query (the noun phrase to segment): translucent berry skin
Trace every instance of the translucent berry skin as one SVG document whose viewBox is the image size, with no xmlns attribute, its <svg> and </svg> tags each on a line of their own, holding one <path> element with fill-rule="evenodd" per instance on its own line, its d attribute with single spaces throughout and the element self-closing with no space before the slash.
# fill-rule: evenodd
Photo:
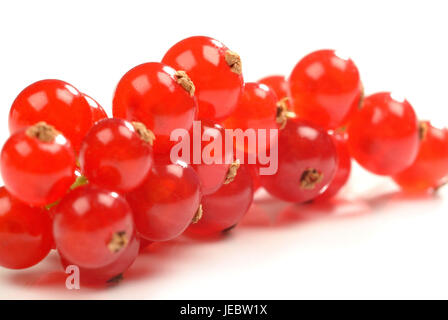
<svg viewBox="0 0 448 320">
<path fill-rule="evenodd" d="M 151 169 L 153 161 L 153 154 L 150 142 L 144 141 L 131 123 L 122 119 L 113 118 L 100 121 L 88 132 L 81 146 L 79 156 L 79 160 L 83 173 L 91 183 L 106 189 L 112 190 L 123 193 L 128 192 L 137 187 L 145 180 Z"/>
<path fill-rule="evenodd" d="M 278 169 L 276 173 L 272 175 L 260 175 L 261 184 L 269 193 L 278 198 L 287 201 L 301 203 L 311 200 L 318 196 L 330 183 L 336 171 L 337 163 L 337 155 L 336 148 L 332 139 L 325 131 L 314 125 L 305 121 L 293 119 L 289 119 L 284 129 L 280 131 L 278 143 Z"/>
<path fill-rule="evenodd" d="M 33 125 L 38 122 L 43 121 L 53 126 L 65 136 L 72 144 L 75 150 L 78 150 L 84 136 L 93 124 L 92 110 L 83 94 L 71 85 L 61 80 L 44 80 L 33 83 L 23 90 L 14 101 L 9 114 L 9 129 L 12 134 Z"/>
<path fill-rule="evenodd" d="M 204 196 L 201 201 L 203 213 L 202 217 L 196 224 L 191 224 L 188 230 L 188 234 L 205 236 L 215 234 L 226 230 L 232 228 L 237 225 L 248 211 L 253 201 L 254 190 L 251 176 L 247 168 L 243 165 L 241 165 L 234 180 L 228 184 L 224 184 L 218 191 L 210 195 Z"/>
<path fill-rule="evenodd" d="M 435 189 L 445 183 L 448 175 L 448 129 L 440 129 L 433 126 L 427 121 L 420 122 L 421 134 L 421 138 L 420 145 L 417 157 L 412 165 L 403 171 L 392 177 L 395 182 L 402 188 L 407 191 L 414 192 L 420 192 Z"/>
<path fill-rule="evenodd" d="M 362 94 L 362 86 L 358 69 L 352 60 L 337 55 L 337 52 L 330 50 L 320 50 L 309 54 L 302 59 L 298 63 L 294 68 L 289 78 L 289 91 L 291 95 L 293 108 L 299 118 L 318 125 L 326 129 L 334 129 L 343 126 L 358 108 Z"/>
<path fill-rule="evenodd" d="M 257 130 L 261 129 L 266 130 L 267 137 L 270 137 L 269 132 L 270 129 L 279 129 L 276 120 L 278 99 L 274 91 L 264 84 L 254 83 L 246 83 L 244 89 L 237 107 L 230 117 L 223 122 L 224 127 L 228 129 L 240 129 L 244 130 L 251 129 Z M 237 140 L 235 147 L 248 153 L 257 153 L 257 146 L 261 144 L 264 148 L 262 152 L 270 148 L 270 139 L 268 138 L 264 141 L 258 141 L 258 139 L 254 149 L 245 141 L 243 146 Z"/>
<path fill-rule="evenodd" d="M 140 242 L 139 237 L 133 236 L 126 248 L 123 249 L 123 252 L 115 261 L 108 265 L 100 268 L 96 268 L 92 269 L 80 267 L 79 270 L 80 282 L 89 285 L 104 285 L 123 275 L 132 265 L 138 256 L 140 247 Z M 65 258 L 61 255 L 61 264 L 65 270 L 69 265 L 76 265 Z"/>
<path fill-rule="evenodd" d="M 170 135 L 173 130 L 180 129 L 191 130 L 197 111 L 197 106 L 195 97 L 193 96 L 177 82 L 176 75 L 176 70 L 161 63 L 156 63 L 152 62 L 137 66 L 126 73 L 119 82 L 116 89 L 113 101 L 113 116 L 131 121 L 137 121 L 141 122 L 155 134 L 154 153 L 167 153 L 175 143 L 170 141 Z"/>
<path fill-rule="evenodd" d="M 222 43 L 212 38 L 201 36 L 196 36 L 182 40 L 170 48 L 161 61 L 177 70 L 185 70 L 196 86 L 196 96 L 198 97 L 199 113 L 198 115 L 199 119 L 205 119 L 217 121 L 221 120 L 229 116 L 236 107 L 243 87 L 243 76 L 233 71 L 226 60 L 226 52 L 230 50 Z"/>
<path fill-rule="evenodd" d="M 366 169 L 378 175 L 394 175 L 404 170 L 413 163 L 417 155 L 419 146 L 418 127 L 418 122 L 414 110 L 408 101 L 404 99 L 395 99 L 389 92 L 380 92 L 364 98 L 363 108 L 357 112 L 351 121 L 348 130 L 349 137 L 348 144 L 351 155 Z"/>
<path fill-rule="evenodd" d="M 109 118 L 108 117 L 106 112 L 98 102 L 89 96 L 85 94 L 83 94 L 84 97 L 89 105 L 91 109 L 93 124 L 103 119 Z"/>
<path fill-rule="evenodd" d="M 282 75 L 271 75 L 273 76 L 268 76 L 261 79 L 256 82 L 263 84 L 267 86 L 273 90 L 277 96 L 279 100 L 289 96 L 288 89 L 289 91 L 289 86 L 287 81 L 285 77 Z"/>
<path fill-rule="evenodd" d="M 30 267 L 38 263 L 47 256 L 52 247 L 51 224 L 51 220 L 47 212 L 43 209 L 30 206 L 18 200 L 9 194 L 3 186 L 0 189 L 0 266 L 12 269 L 22 269 Z"/>
<path fill-rule="evenodd" d="M 336 172 L 334 177 L 325 191 L 314 199 L 314 201 L 324 201 L 334 197 L 347 182 L 350 176 L 351 170 L 351 159 L 347 144 L 348 136 L 346 132 L 337 132 L 331 135 L 335 144 L 337 152 L 338 159 Z"/>
<path fill-rule="evenodd" d="M 201 129 L 194 131 L 191 146 L 192 153 L 190 156 L 190 161 L 191 165 L 198 175 L 201 183 L 201 191 L 202 195 L 207 195 L 216 192 L 223 184 L 226 178 L 230 165 L 231 164 L 226 163 L 226 155 L 229 159 L 233 159 L 231 154 L 226 154 L 225 147 L 225 131 L 223 127 L 216 123 L 203 120 L 201 123 Z M 211 152 L 216 137 L 222 137 L 222 146 L 220 159 L 220 163 L 217 163 L 213 160 L 218 159 L 218 156 Z M 194 147 L 193 140 L 200 141 L 201 137 L 205 140 L 201 144 L 202 148 L 198 149 L 201 156 L 200 163 L 194 164 Z"/>
<path fill-rule="evenodd" d="M 53 221 L 53 234 L 57 249 L 67 260 L 81 267 L 93 269 L 99 268 L 109 265 L 118 259 L 134 235 L 135 230 L 131 210 L 126 200 L 115 192 L 107 191 L 91 185 L 86 185 L 75 189 L 66 196 L 54 209 L 55 215 Z"/>
<path fill-rule="evenodd" d="M 178 164 L 172 164 L 164 165 L 156 164 L 147 179 L 140 187 L 129 193 L 126 197 L 132 209 L 137 230 L 140 236 L 146 240 L 155 241 L 165 241 L 173 239 L 179 235 L 189 226 L 199 207 L 201 197 L 200 188 L 200 181 L 195 171 L 190 166 L 182 166 Z"/>
<path fill-rule="evenodd" d="M 26 130 L 22 130 L 12 135 L 6 142 L 1 152 L 0 159 L 2 177 L 6 188 L 13 196 L 26 203 L 35 206 L 41 206 L 52 203 L 64 196 L 75 180 L 75 174 L 76 162 L 75 153 L 69 142 L 63 135 L 59 134 L 55 137 L 53 142 L 44 142 L 34 137 L 29 136 Z"/>
</svg>

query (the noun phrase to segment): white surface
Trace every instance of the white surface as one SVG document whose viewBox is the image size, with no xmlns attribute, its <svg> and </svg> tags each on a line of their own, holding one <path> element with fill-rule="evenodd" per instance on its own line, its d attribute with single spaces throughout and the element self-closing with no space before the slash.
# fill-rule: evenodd
<svg viewBox="0 0 448 320">
<path fill-rule="evenodd" d="M 99 101 L 109 112 L 114 87 L 123 73 L 138 63 L 159 60 L 171 45 L 187 36 L 205 34 L 219 39 L 242 56 L 245 79 L 250 82 L 272 73 L 288 73 L 301 56 L 316 49 L 335 48 L 352 56 L 360 69 L 367 93 L 382 90 L 392 90 L 408 97 L 420 117 L 448 123 L 446 91 L 448 67 L 446 1 L 413 2 L 409 1 L 305 1 L 173 1 L 165 2 L 139 1 L 18 1 L 0 2 L 0 143 L 7 138 L 7 114 L 13 99 L 27 85 L 42 78 L 61 78 Z M 120 286 L 107 290 L 82 289 L 78 291 L 66 291 L 56 257 L 52 255 L 40 265 L 27 271 L 15 272 L 0 269 L 0 298 L 180 298 L 184 299 L 209 298 L 448 298 L 448 258 L 446 251 L 448 240 L 448 190 L 442 189 L 439 197 L 414 199 L 401 195 L 387 178 L 374 177 L 356 168 L 353 178 L 336 206 L 294 206 L 268 200 L 260 201 L 246 219 L 245 223 L 228 237 L 219 241 L 201 242 L 183 239 L 159 245 L 140 258 Z"/>
</svg>

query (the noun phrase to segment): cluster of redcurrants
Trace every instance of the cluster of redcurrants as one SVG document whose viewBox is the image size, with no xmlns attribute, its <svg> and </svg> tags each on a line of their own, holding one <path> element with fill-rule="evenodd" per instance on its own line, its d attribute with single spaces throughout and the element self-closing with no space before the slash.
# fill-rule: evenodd
<svg viewBox="0 0 448 320">
<path fill-rule="evenodd" d="M 24 89 L 15 100 L 10 111 L 9 124 L 11 135 L 1 151 L 1 173 L 6 187 L 0 188 L 0 265 L 14 269 L 28 268 L 38 263 L 55 247 L 64 265 L 77 265 L 83 282 L 105 282 L 116 278 L 129 268 L 141 250 L 153 242 L 171 240 L 183 233 L 202 236 L 223 232 L 236 226 L 251 206 L 254 193 L 260 186 L 279 199 L 298 203 L 328 199 L 335 195 L 348 180 L 352 157 L 371 172 L 392 177 L 402 188 L 415 191 L 439 188 L 448 173 L 448 135 L 446 130 L 433 127 L 429 122 L 418 122 L 410 102 L 385 92 L 364 97 L 359 71 L 352 60 L 329 50 L 316 51 L 300 60 L 289 77 L 271 76 L 254 83 L 244 83 L 240 57 L 217 40 L 206 37 L 192 37 L 175 44 L 166 54 L 161 63 L 144 63 L 127 72 L 118 83 L 113 100 L 113 118 L 109 118 L 99 104 L 67 83 L 57 80 L 38 81 Z M 190 134 L 196 119 L 201 120 L 200 137 L 210 141 L 228 129 L 278 129 L 278 170 L 273 175 L 258 175 L 259 163 L 248 165 L 233 155 L 233 162 L 197 163 L 171 162 L 169 155 L 174 143 L 170 138 L 171 131 L 181 128 Z M 253 152 L 244 145 L 245 156 Z"/>
</svg>

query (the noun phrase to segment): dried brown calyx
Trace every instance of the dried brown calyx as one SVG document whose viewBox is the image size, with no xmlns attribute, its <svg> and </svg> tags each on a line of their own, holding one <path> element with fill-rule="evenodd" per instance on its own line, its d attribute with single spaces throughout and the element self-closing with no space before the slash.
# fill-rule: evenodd
<svg viewBox="0 0 448 320">
<path fill-rule="evenodd" d="M 177 83 L 185 89 L 190 95 L 190 96 L 194 96 L 195 90 L 195 86 L 193 82 L 188 76 L 186 72 L 179 70 L 181 71 L 176 71 L 175 75 Z"/>
<path fill-rule="evenodd" d="M 295 117 L 295 113 L 289 111 L 289 99 L 288 97 L 284 97 L 278 101 L 277 106 L 276 121 L 279 126 L 279 130 L 284 129 L 287 123 L 288 119 L 293 118 Z"/>
<path fill-rule="evenodd" d="M 428 129 L 428 124 L 425 122 L 419 122 L 418 131 L 419 136 L 420 140 L 424 140 L 426 136 Z"/>
<path fill-rule="evenodd" d="M 108 244 L 108 248 L 110 252 L 115 253 L 119 252 L 121 250 L 127 246 L 129 240 L 127 236 L 125 231 L 118 231 L 113 234 L 112 238 Z"/>
<path fill-rule="evenodd" d="M 200 204 L 195 214 L 195 215 L 192 220 L 192 223 L 195 224 L 199 222 L 203 215 L 203 213 L 202 204 Z"/>
<path fill-rule="evenodd" d="M 225 54 L 225 58 L 226 62 L 229 66 L 232 72 L 233 72 L 239 75 L 242 73 L 242 64 L 240 56 L 235 52 L 228 50 L 227 50 Z"/>
<path fill-rule="evenodd" d="M 50 125 L 45 122 L 39 122 L 34 125 L 30 127 L 26 130 L 26 134 L 30 137 L 38 139 L 39 141 L 48 143 L 53 142 L 56 137 L 56 136 L 60 134 L 60 132 L 56 130 L 53 126 Z"/>
<path fill-rule="evenodd" d="M 146 127 L 143 123 L 139 122 L 132 122 L 132 124 L 136 132 L 138 133 L 142 140 L 148 143 L 152 146 L 154 142 L 155 138 L 155 137 L 154 133 L 150 130 L 146 128 Z"/>
<path fill-rule="evenodd" d="M 323 178 L 323 174 L 317 170 L 312 168 L 304 171 L 301 176 L 300 181 L 300 185 L 302 189 L 310 190 L 314 189 L 317 184 L 321 182 Z"/>
<path fill-rule="evenodd" d="M 358 103 L 358 109 L 362 109 L 364 101 L 365 95 L 364 87 L 362 83 L 361 82 L 361 86 L 360 91 L 361 89 L 360 99 Z"/>
<path fill-rule="evenodd" d="M 235 178 L 237 174 L 237 172 L 240 166 L 240 162 L 239 160 L 235 160 L 230 166 L 228 170 L 226 178 L 224 182 L 224 184 L 228 184 L 232 182 Z"/>
</svg>

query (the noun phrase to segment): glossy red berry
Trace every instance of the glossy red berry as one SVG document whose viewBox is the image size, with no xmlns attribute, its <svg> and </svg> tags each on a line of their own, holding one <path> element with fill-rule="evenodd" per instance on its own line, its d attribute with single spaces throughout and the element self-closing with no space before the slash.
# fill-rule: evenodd
<svg viewBox="0 0 448 320">
<path fill-rule="evenodd" d="M 278 129 L 277 116 L 277 106 L 278 98 L 272 89 L 263 84 L 255 83 L 246 83 L 241 97 L 237 107 L 230 117 L 223 122 L 225 129 L 240 129 L 244 131 L 248 129 L 253 129 L 256 140 L 256 144 L 249 144 L 245 138 L 242 142 L 235 140 L 235 147 L 248 153 L 266 152 L 270 147 L 270 141 L 276 138 L 276 134 L 271 135 L 269 130 Z M 265 135 L 263 140 L 258 134 L 259 129 L 265 130 Z"/>
<path fill-rule="evenodd" d="M 213 122 L 204 120 L 201 122 L 200 127 L 193 131 L 192 139 L 190 142 L 190 148 L 191 152 L 190 157 L 190 161 L 191 165 L 198 175 L 201 183 L 201 191 L 202 195 L 207 195 L 216 192 L 223 184 L 226 179 L 230 164 L 226 162 L 226 158 L 231 159 L 233 158 L 232 151 L 226 153 L 225 140 L 225 131 L 223 127 Z M 215 148 L 213 147 L 217 145 L 216 150 L 220 150 L 220 154 L 215 153 Z M 197 144 L 202 140 L 200 149 Z M 219 141 L 221 141 L 221 148 L 219 148 Z"/>
<path fill-rule="evenodd" d="M 336 170 L 337 162 L 337 155 L 336 148 L 331 137 L 323 130 L 314 125 L 301 120 L 289 119 L 284 129 L 280 131 L 278 143 L 278 169 L 276 173 L 272 175 L 260 175 L 261 184 L 268 192 L 282 200 L 299 203 L 308 201 L 313 199 L 325 190 L 333 178 Z"/>
<path fill-rule="evenodd" d="M 140 247 L 140 242 L 139 237 L 133 236 L 128 245 L 123 250 L 123 252 L 115 261 L 108 265 L 100 268 L 95 268 L 91 269 L 87 268 L 79 267 L 79 275 L 81 283 L 89 285 L 103 285 L 108 283 L 112 284 L 119 281 L 123 278 L 123 274 L 130 268 L 138 256 Z M 69 265 L 76 265 L 65 258 L 61 255 L 61 263 L 65 270 Z"/>
<path fill-rule="evenodd" d="M 198 99 L 199 111 L 199 119 L 205 119 L 217 121 L 225 118 L 229 116 L 237 106 L 238 100 L 243 87 L 243 80 L 240 57 L 235 52 L 231 51 L 222 43 L 212 38 L 201 36 L 196 36 L 182 40 L 169 49 L 163 58 L 162 62 L 178 70 L 184 70 L 192 80 L 196 87 L 196 95 Z"/>
<path fill-rule="evenodd" d="M 14 196 L 20 200 L 31 205 L 41 206 L 52 203 L 64 196 L 72 184 L 75 180 L 75 176 L 76 160 L 74 151 L 70 144 L 62 134 L 55 130 L 55 128 L 44 123 L 39 123 L 24 130 L 20 131 L 12 135 L 7 141 L 3 147 L 0 158 L 1 170 L 6 189 Z"/>
<path fill-rule="evenodd" d="M 261 79 L 256 82 L 263 84 L 267 86 L 273 90 L 277 96 L 279 100 L 289 97 L 289 87 L 288 83 L 286 79 L 283 75 L 275 75 L 271 76 L 268 76 Z"/>
<path fill-rule="evenodd" d="M 71 192 L 54 208 L 55 214 L 53 221 L 53 233 L 57 249 L 63 257 L 72 263 L 85 268 L 101 268 L 109 265 L 118 259 L 134 235 L 135 230 L 131 210 L 126 200 L 115 192 L 107 191 L 90 185 L 86 185 L 75 189 Z"/>
<path fill-rule="evenodd" d="M 351 155 L 366 169 L 376 174 L 383 175 L 394 175 L 404 170 L 413 163 L 417 155 L 419 146 L 418 127 L 418 123 L 414 110 L 408 101 L 402 98 L 395 98 L 392 94 L 385 92 L 374 94 L 365 98 L 362 109 L 356 113 L 349 125 L 348 130 L 349 137 L 348 144 Z"/>
<path fill-rule="evenodd" d="M 151 132 L 147 130 L 142 123 L 135 122 L 131 123 L 123 119 L 112 118 L 99 121 L 87 134 L 81 146 L 79 156 L 79 160 L 83 173 L 91 183 L 106 189 L 113 190 L 119 192 L 128 192 L 137 187 L 145 180 L 151 169 L 153 161 L 152 146 L 151 147 L 153 137 Z"/>
<path fill-rule="evenodd" d="M 83 94 L 84 97 L 89 105 L 91 109 L 92 114 L 93 124 L 103 119 L 104 119 L 108 118 L 107 114 L 100 104 L 95 100 L 89 96 L 85 94 Z"/>
<path fill-rule="evenodd" d="M 191 130 L 197 110 L 196 100 L 194 96 L 194 85 L 184 72 L 177 71 L 161 63 L 145 63 L 132 69 L 123 76 L 116 89 L 113 101 L 113 113 L 114 117 L 141 122 L 155 134 L 156 139 L 154 143 L 154 152 L 159 153 L 167 153 L 174 144 L 170 139 L 171 132 L 176 129 L 180 129 Z"/>
<path fill-rule="evenodd" d="M 224 185 L 216 192 L 210 195 L 204 196 L 201 201 L 202 205 L 202 217 L 198 222 L 191 225 L 188 229 L 188 234 L 201 235 L 212 235 L 227 230 L 236 226 L 241 220 L 247 212 L 252 204 L 254 191 L 251 176 L 246 167 L 242 164 L 239 168 L 233 181 Z"/>
<path fill-rule="evenodd" d="M 16 199 L 8 193 L 4 187 L 0 187 L 0 265 L 7 268 L 14 269 L 22 269 L 30 267 L 38 263 L 47 256 L 52 247 L 51 224 L 51 220 L 47 212 L 43 209 L 30 206 Z"/>
<path fill-rule="evenodd" d="M 420 143 L 419 151 L 417 157 L 412 165 L 403 171 L 392 177 L 398 185 L 407 191 L 415 192 L 419 192 L 437 188 L 447 182 L 448 172 L 448 131 L 446 128 L 442 129 L 436 128 L 428 121 L 424 121 L 419 123 Z"/>
<path fill-rule="evenodd" d="M 127 199 L 133 211 L 136 228 L 141 237 L 147 240 L 154 241 L 165 241 L 173 239 L 182 233 L 189 225 L 197 213 L 201 199 L 199 178 L 193 169 L 188 166 L 177 164 L 162 165 L 156 164 L 153 168 L 151 173 L 143 184 L 138 188 L 126 195 Z"/>
<path fill-rule="evenodd" d="M 358 108 L 362 95 L 362 86 L 359 73 L 357 67 L 351 59 L 338 55 L 338 53 L 332 50 L 322 50 L 311 53 L 300 60 L 291 73 L 289 80 L 289 88 L 292 100 L 293 109 L 300 119 L 306 120 L 327 129 L 334 129 L 345 125 L 349 119 Z"/>
<path fill-rule="evenodd" d="M 351 159 L 347 144 L 348 136 L 346 132 L 336 132 L 331 135 L 335 144 L 337 152 L 338 159 L 337 164 L 337 168 L 334 177 L 325 191 L 314 199 L 316 201 L 324 201 L 329 199 L 336 195 L 340 190 L 347 182 L 349 178 L 351 170 Z"/>
<path fill-rule="evenodd" d="M 12 134 L 33 125 L 38 122 L 43 121 L 53 126 L 65 136 L 72 144 L 75 150 L 78 150 L 84 136 L 93 124 L 92 110 L 83 94 L 71 85 L 61 80 L 43 80 L 34 83 L 23 90 L 16 98 L 11 108 L 9 116 L 9 129 Z"/>
</svg>

